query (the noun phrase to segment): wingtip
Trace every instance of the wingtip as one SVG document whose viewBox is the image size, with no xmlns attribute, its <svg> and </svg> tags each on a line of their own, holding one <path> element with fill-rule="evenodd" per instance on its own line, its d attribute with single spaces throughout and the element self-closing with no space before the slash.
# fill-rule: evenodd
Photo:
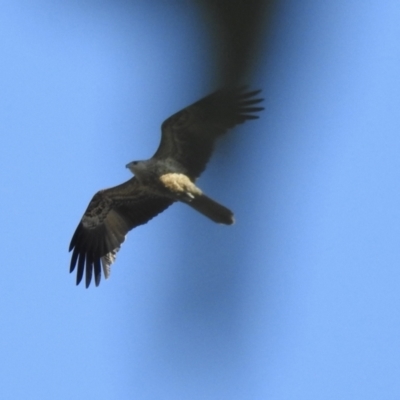
<svg viewBox="0 0 400 400">
<path fill-rule="evenodd" d="M 246 87 L 242 87 L 237 90 L 239 93 L 240 99 L 246 99 L 257 96 L 259 94 L 262 92 L 262 89 L 250 90 L 248 90 L 248 86 Z"/>
</svg>

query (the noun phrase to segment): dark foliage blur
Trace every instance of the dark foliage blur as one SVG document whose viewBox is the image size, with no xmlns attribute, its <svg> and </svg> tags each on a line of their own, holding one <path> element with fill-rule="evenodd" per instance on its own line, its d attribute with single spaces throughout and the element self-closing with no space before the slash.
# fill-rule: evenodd
<svg viewBox="0 0 400 400">
<path fill-rule="evenodd" d="M 196 0 L 201 6 L 204 12 L 206 23 L 206 27 L 210 29 L 213 40 L 216 45 L 215 50 L 216 72 L 217 86 L 230 85 L 235 85 L 249 82 L 254 64 L 261 55 L 261 48 L 265 48 L 265 38 L 268 37 L 268 30 L 275 4 L 278 0 Z"/>
</svg>

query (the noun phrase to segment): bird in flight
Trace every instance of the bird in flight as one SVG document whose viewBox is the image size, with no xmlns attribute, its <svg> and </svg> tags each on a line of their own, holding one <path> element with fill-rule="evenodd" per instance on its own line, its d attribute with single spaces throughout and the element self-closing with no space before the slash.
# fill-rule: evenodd
<svg viewBox="0 0 400 400">
<path fill-rule="evenodd" d="M 222 89 L 196 102 L 173 115 L 164 121 L 161 128 L 162 133 L 160 145 L 154 155 L 148 160 L 130 162 L 126 166 L 135 175 L 130 180 L 117 186 L 97 192 L 92 199 L 73 235 L 69 248 L 72 252 L 70 273 L 77 267 L 76 285 L 81 282 L 85 271 L 86 288 L 90 285 L 93 273 L 96 286 L 100 284 L 102 268 L 105 278 L 109 277 L 111 265 L 115 260 L 116 255 L 128 232 L 134 228 L 147 222 L 177 201 L 183 202 L 215 222 L 228 225 L 235 223 L 232 211 L 208 197 L 196 186 L 195 181 L 204 170 L 213 150 L 216 139 L 229 129 L 248 120 L 260 118 L 257 114 L 265 108 L 257 106 L 264 100 L 258 97 L 260 90 L 248 91 L 241 89 Z"/>
</svg>

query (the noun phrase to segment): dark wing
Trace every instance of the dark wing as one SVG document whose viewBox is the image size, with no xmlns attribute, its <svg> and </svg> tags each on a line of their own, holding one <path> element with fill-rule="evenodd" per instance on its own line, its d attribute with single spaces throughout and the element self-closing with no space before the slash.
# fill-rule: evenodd
<svg viewBox="0 0 400 400">
<path fill-rule="evenodd" d="M 123 242 L 128 231 L 137 226 L 144 224 L 171 205 L 173 201 L 167 198 L 156 196 L 148 192 L 134 177 L 123 184 L 112 188 L 100 191 L 93 197 L 73 236 L 70 244 L 69 251 L 73 250 L 70 267 L 70 272 L 74 271 L 77 264 L 77 278 L 76 283 L 79 285 L 86 267 L 86 287 L 90 286 L 93 270 L 95 278 L 95 285 L 99 285 L 101 277 L 101 263 L 103 266 L 104 272 L 107 276 L 107 270 L 115 258 L 116 253 Z"/>
<path fill-rule="evenodd" d="M 172 158 L 181 163 L 186 169 L 191 179 L 197 178 L 203 171 L 212 153 L 215 140 L 229 129 L 248 120 L 260 118 L 255 114 L 265 108 L 254 106 L 264 100 L 257 97 L 260 91 L 245 91 L 241 89 L 222 89 L 202 99 L 173 115 L 163 122 L 161 143 L 153 158 L 161 159 Z"/>
</svg>

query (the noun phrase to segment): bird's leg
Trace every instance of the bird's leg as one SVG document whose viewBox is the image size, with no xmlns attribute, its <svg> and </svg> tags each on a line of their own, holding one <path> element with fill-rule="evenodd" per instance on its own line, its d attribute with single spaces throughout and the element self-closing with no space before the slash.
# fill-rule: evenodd
<svg viewBox="0 0 400 400">
<path fill-rule="evenodd" d="M 169 173 L 159 176 L 164 189 L 168 191 L 168 195 L 174 199 L 185 203 L 215 222 L 230 225 L 234 222 L 234 217 L 232 211 L 203 194 L 202 192 L 186 175 L 178 173 Z"/>
<path fill-rule="evenodd" d="M 183 174 L 179 173 L 168 173 L 160 176 L 160 180 L 164 188 L 167 189 L 170 194 L 174 199 L 187 202 L 191 202 L 196 196 L 202 196 L 202 191 L 191 181 L 189 177 Z"/>
</svg>

